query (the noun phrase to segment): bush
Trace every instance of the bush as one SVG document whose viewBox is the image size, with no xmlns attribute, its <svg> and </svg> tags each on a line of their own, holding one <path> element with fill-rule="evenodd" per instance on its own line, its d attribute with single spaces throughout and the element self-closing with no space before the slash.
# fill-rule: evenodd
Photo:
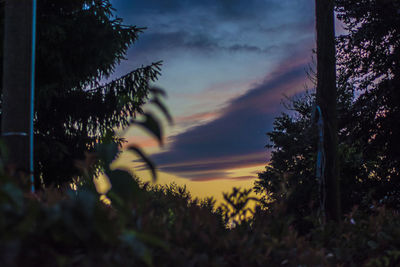
<svg viewBox="0 0 400 267">
<path fill-rule="evenodd" d="M 218 266 L 395 266 L 400 263 L 400 222 L 398 214 L 381 206 L 371 207 L 369 214 L 355 209 L 348 215 L 341 225 L 329 224 L 324 226 L 318 223 L 318 217 L 312 215 L 308 218 L 313 225 L 310 231 L 303 235 L 299 235 L 293 226 L 293 221 L 286 213 L 285 203 L 277 203 L 273 213 L 258 207 L 253 218 L 236 221 L 235 227 L 227 227 L 225 223 L 229 213 L 215 207 L 215 203 L 212 199 L 204 200 L 193 199 L 185 188 L 174 185 L 160 186 L 140 183 L 122 171 L 118 171 L 112 180 L 121 179 L 121 184 L 129 185 L 133 190 L 130 196 L 126 195 L 117 196 L 116 187 L 107 194 L 112 200 L 112 205 L 103 204 L 93 186 L 85 185 L 76 191 L 69 189 L 62 193 L 57 190 L 47 189 L 38 195 L 24 194 L 20 188 L 9 180 L 2 177 L 0 189 L 0 266 Z M 239 199 L 244 195 L 236 193 Z"/>
<path fill-rule="evenodd" d="M 175 185 L 163 186 L 142 183 L 125 171 L 105 169 L 113 187 L 106 195 L 112 203 L 108 205 L 101 200 L 92 183 L 84 183 L 76 190 L 66 189 L 62 192 L 57 189 L 47 189 L 35 195 L 27 193 L 4 175 L 0 176 L 0 266 L 398 266 L 400 258 L 400 222 L 399 214 L 382 206 L 372 205 L 368 212 L 354 208 L 341 224 L 321 224 L 319 216 L 312 214 L 302 219 L 309 222 L 309 230 L 301 234 L 296 231 L 294 220 L 287 212 L 288 207 L 286 201 L 278 201 L 269 204 L 269 210 L 258 205 L 252 217 L 248 217 L 248 202 L 256 200 L 250 197 L 249 191 L 236 189 L 230 194 L 225 194 L 226 204 L 216 208 L 214 199 L 199 200 L 192 198 L 186 188 Z M 106 162 L 116 157 L 109 151 L 117 151 L 113 146 L 98 151 L 98 157 Z"/>
</svg>

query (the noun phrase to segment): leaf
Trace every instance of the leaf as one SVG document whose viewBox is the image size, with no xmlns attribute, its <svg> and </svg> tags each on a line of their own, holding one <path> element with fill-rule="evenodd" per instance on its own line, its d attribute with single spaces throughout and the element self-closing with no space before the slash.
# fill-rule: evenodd
<svg viewBox="0 0 400 267">
<path fill-rule="evenodd" d="M 139 187 L 137 183 L 134 179 L 131 174 L 130 175 L 127 171 L 121 170 L 111 170 L 107 175 L 110 181 L 112 187 L 111 188 L 110 192 L 114 192 L 119 197 L 127 204 L 131 202 L 136 196 L 137 198 L 140 190 Z M 112 195 L 109 195 L 107 192 L 107 196 L 110 196 L 110 199 L 113 201 Z"/>
<path fill-rule="evenodd" d="M 155 246 L 160 247 L 166 250 L 169 250 L 167 243 L 161 240 L 156 237 L 149 234 L 139 232 L 132 230 L 126 230 L 126 232 L 128 232 L 136 237 L 140 240 L 143 241 L 148 244 Z"/>
<path fill-rule="evenodd" d="M 144 116 L 145 116 L 145 120 L 141 122 L 139 121 L 134 121 L 134 123 L 135 123 L 142 126 L 143 127 L 155 136 L 158 140 L 161 146 L 162 144 L 163 146 L 162 134 L 162 130 L 158 121 L 151 113 L 145 113 Z"/>
<path fill-rule="evenodd" d="M 109 165 L 113 162 L 118 155 L 119 151 L 118 144 L 114 143 L 109 143 L 107 144 L 101 144 L 97 146 L 96 151 L 100 159 L 104 161 L 105 165 L 104 168 L 105 166 L 106 172 L 109 168 Z"/>
<path fill-rule="evenodd" d="M 158 87 L 153 87 L 149 88 L 149 91 L 152 93 L 157 96 L 158 95 L 162 95 L 163 97 L 167 97 L 167 95 L 165 91 L 165 90 L 162 89 Z"/>
<path fill-rule="evenodd" d="M 152 256 L 150 251 L 147 247 L 142 241 L 142 240 L 138 239 L 136 232 L 127 230 L 120 235 L 119 239 L 124 242 L 127 246 L 131 248 L 132 252 L 138 256 L 147 266 L 153 266 L 153 261 Z"/>
<path fill-rule="evenodd" d="M 378 248 L 379 245 L 375 242 L 371 240 L 367 242 L 367 244 L 370 248 L 374 250 Z"/>
<path fill-rule="evenodd" d="M 6 183 L 0 188 L 1 192 L 1 193 L 5 193 L 8 198 L 12 201 L 16 208 L 16 209 L 20 210 L 23 206 L 24 202 L 24 199 L 22 191 L 17 187 L 14 185 L 10 183 Z"/>
<path fill-rule="evenodd" d="M 165 105 L 162 103 L 158 97 L 154 97 L 150 102 L 155 104 L 163 113 L 167 119 L 171 126 L 173 123 L 173 119 Z"/>
<path fill-rule="evenodd" d="M 126 149 L 132 151 L 138 154 L 141 158 L 146 164 L 149 169 L 151 170 L 153 182 L 157 180 L 157 177 L 156 168 L 154 164 L 145 154 L 140 148 L 134 145 L 131 145 Z"/>
</svg>

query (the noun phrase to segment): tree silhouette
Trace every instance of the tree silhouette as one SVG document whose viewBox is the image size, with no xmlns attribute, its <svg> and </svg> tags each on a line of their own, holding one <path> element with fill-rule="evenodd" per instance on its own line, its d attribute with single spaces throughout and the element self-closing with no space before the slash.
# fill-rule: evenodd
<svg viewBox="0 0 400 267">
<path fill-rule="evenodd" d="M 393 1 L 366 1 L 361 4 L 357 1 L 336 1 L 336 10 L 339 18 L 347 29 L 349 33 L 337 38 L 337 58 L 338 122 L 341 198 L 343 213 L 349 213 L 355 204 L 361 209 L 369 211 L 372 202 L 382 203 L 389 207 L 400 208 L 399 166 L 399 151 L 398 144 L 399 114 L 398 87 L 400 75 L 395 75 L 399 70 L 400 37 L 398 29 L 400 22 L 398 14 L 400 3 Z M 315 181 L 315 168 L 317 137 L 315 131 L 311 127 L 311 113 L 315 96 L 310 93 L 298 99 L 291 100 L 289 106 L 290 114 L 284 113 L 275 119 L 273 131 L 268 133 L 270 141 L 269 147 L 273 149 L 271 161 L 264 172 L 260 173 L 256 186 L 258 191 L 267 191 L 274 200 L 279 199 L 281 183 L 285 185 L 289 192 L 284 195 L 288 204 L 288 212 L 300 220 L 317 209 L 318 187 Z"/>
<path fill-rule="evenodd" d="M 93 149 L 95 144 L 105 139 L 118 143 L 122 141 L 114 135 L 113 128 L 127 126 L 131 117 L 141 112 L 141 105 L 145 103 L 149 92 L 150 82 L 156 80 L 160 70 L 160 63 L 155 63 L 149 66 L 139 68 L 107 84 L 101 82 L 113 73 L 117 64 L 123 60 L 129 46 L 136 41 L 143 28 L 124 25 L 122 20 L 114 15 L 110 1 L 90 0 L 56 1 L 43 0 L 38 2 L 37 29 L 37 46 L 35 118 L 35 177 L 39 178 L 45 185 L 54 184 L 59 185 L 70 182 L 80 174 L 73 161 L 83 158 L 85 151 Z"/>
<path fill-rule="evenodd" d="M 362 155 L 364 172 L 370 176 L 362 179 L 379 181 L 379 186 L 374 187 L 370 197 L 383 201 L 388 205 L 400 208 L 400 84 L 400 1 L 390 1 L 369 0 L 361 2 L 352 0 L 339 0 L 335 2 L 338 16 L 345 24 L 350 34 L 342 36 L 338 39 L 338 59 L 339 85 L 360 95 L 354 104 L 351 112 L 348 117 L 349 124 L 346 131 L 347 137 L 363 148 Z"/>
</svg>

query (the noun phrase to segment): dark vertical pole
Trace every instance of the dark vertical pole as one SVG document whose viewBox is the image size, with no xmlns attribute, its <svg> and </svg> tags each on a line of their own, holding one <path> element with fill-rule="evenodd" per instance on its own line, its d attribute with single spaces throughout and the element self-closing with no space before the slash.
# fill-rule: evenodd
<svg viewBox="0 0 400 267">
<path fill-rule="evenodd" d="M 27 174 L 30 172 L 30 135 L 31 103 L 32 55 L 32 29 L 33 7 L 32 0 L 5 0 L 4 35 L 3 83 L 2 116 L 2 121 L 1 126 L 2 136 L 8 150 L 8 164 Z"/>
<path fill-rule="evenodd" d="M 324 124 L 324 147 L 325 161 L 324 174 L 326 199 L 325 206 L 326 218 L 329 220 L 339 221 L 341 216 L 338 163 L 337 150 L 338 143 L 337 130 L 337 113 L 336 108 L 337 104 L 336 75 L 335 26 L 334 25 L 334 0 L 316 0 L 316 18 L 317 40 L 317 105 L 321 108 Z"/>
</svg>

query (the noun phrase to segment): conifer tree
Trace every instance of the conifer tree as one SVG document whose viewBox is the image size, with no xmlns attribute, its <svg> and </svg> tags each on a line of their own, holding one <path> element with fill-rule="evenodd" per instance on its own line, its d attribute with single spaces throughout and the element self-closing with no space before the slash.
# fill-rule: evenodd
<svg viewBox="0 0 400 267">
<path fill-rule="evenodd" d="M 135 70 L 106 84 L 101 83 L 112 75 L 118 63 L 124 60 L 128 48 L 137 40 L 138 36 L 144 29 L 133 26 L 124 25 L 121 18 L 116 17 L 109 0 L 72 0 L 64 1 L 42 0 L 37 3 L 37 45 L 35 119 L 35 177 L 46 185 L 60 185 L 69 182 L 80 175 L 75 165 L 75 161 L 84 157 L 84 152 L 92 150 L 95 144 L 106 139 L 115 142 L 122 142 L 114 134 L 114 128 L 127 126 L 131 118 L 141 111 L 141 107 L 146 101 L 150 87 L 149 83 L 156 80 L 160 70 L 160 62 Z M 2 3 L 1 13 L 4 7 Z"/>
</svg>

